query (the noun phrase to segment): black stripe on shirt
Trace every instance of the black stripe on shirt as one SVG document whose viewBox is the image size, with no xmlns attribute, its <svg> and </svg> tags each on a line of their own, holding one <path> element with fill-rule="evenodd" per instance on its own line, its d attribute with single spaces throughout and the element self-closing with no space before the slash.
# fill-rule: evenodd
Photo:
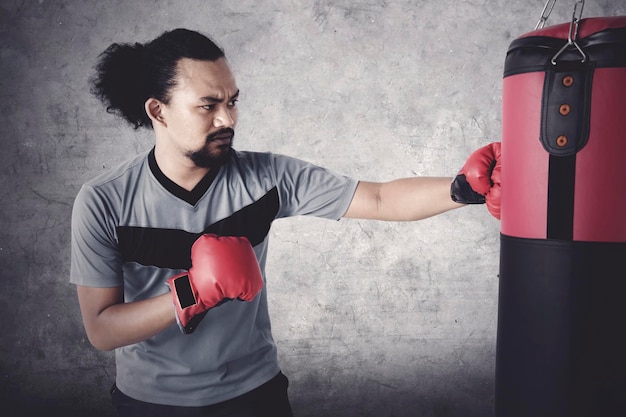
<svg viewBox="0 0 626 417">
<path fill-rule="evenodd" d="M 191 265 L 190 253 L 191 247 L 195 241 L 202 233 L 191 233 L 183 230 L 150 228 L 131 226 L 117 226 L 118 246 L 124 262 L 136 262 L 142 265 L 176 269 L 188 269 Z M 263 241 L 269 232 L 272 223 L 278 212 L 279 205 L 278 190 L 274 187 L 258 200 L 227 217 L 207 227 L 203 233 L 211 233 L 223 236 L 245 236 L 254 247 Z"/>
</svg>

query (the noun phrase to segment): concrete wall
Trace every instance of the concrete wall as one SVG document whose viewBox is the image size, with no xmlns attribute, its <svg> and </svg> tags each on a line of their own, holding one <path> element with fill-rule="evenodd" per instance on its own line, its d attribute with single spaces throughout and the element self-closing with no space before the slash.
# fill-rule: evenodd
<svg viewBox="0 0 626 417">
<path fill-rule="evenodd" d="M 68 283 L 71 203 L 81 183 L 153 144 L 149 131 L 135 132 L 110 114 L 88 93 L 87 81 L 98 54 L 112 42 L 148 41 L 167 29 L 186 27 L 207 33 L 226 49 L 242 92 L 236 148 L 291 154 L 367 181 L 418 175 L 453 176 L 473 149 L 499 139 L 502 71 L 506 48 L 514 38 L 535 28 L 544 0 L 476 0 L 318 1 L 274 0 L 268 1 L 142 0 L 132 1 L 5 0 L 0 5 L 0 369 L 0 402 L 5 410 L 25 408 L 23 415 L 112 416 L 107 391 L 116 376 L 111 352 L 97 352 L 86 340 L 73 286 Z M 493 404 L 500 224 L 482 207 L 469 207 L 416 223 L 390 223 L 348 220 L 333 222 L 304 217 L 275 222 L 268 267 L 270 306 L 282 367 L 291 380 L 291 396 L 296 416 L 490 416 Z M 586 1 L 584 17 L 626 14 L 624 0 Z M 570 20 L 573 1 L 558 1 L 549 25 Z"/>
</svg>

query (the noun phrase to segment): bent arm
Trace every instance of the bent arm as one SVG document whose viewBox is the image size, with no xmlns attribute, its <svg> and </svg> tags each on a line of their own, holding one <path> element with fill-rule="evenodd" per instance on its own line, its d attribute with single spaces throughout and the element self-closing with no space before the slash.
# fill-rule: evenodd
<svg viewBox="0 0 626 417">
<path fill-rule="evenodd" d="M 157 334 L 176 322 L 171 294 L 167 293 L 150 299 L 128 303 L 124 303 L 122 287 L 100 288 L 77 285 L 77 292 L 84 325 L 89 340 L 94 347 L 100 350 L 111 350 L 115 348 L 139 342 Z"/>
<path fill-rule="evenodd" d="M 365 182 L 359 182 L 352 201 L 344 217 L 349 218 L 369 219 L 391 221 L 412 221 L 424 219 L 465 205 L 452 201 L 450 194 L 450 186 L 453 178 L 437 177 L 414 177 L 399 179 L 383 183 Z"/>
</svg>

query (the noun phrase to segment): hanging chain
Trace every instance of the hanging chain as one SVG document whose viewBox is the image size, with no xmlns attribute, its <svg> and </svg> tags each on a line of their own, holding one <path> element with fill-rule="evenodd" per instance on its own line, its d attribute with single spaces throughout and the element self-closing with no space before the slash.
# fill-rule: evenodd
<svg viewBox="0 0 626 417">
<path fill-rule="evenodd" d="M 542 11 L 540 19 L 537 23 L 535 27 L 535 30 L 540 29 L 544 27 L 547 20 L 553 9 L 556 2 L 556 0 L 547 0 Z"/>
</svg>

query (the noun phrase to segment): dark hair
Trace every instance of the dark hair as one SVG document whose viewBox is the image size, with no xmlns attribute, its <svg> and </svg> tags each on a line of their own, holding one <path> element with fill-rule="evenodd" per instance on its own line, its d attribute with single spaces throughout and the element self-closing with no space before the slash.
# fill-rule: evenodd
<svg viewBox="0 0 626 417">
<path fill-rule="evenodd" d="M 145 44 L 137 43 L 112 44 L 101 54 L 95 68 L 96 72 L 90 80 L 91 92 L 103 102 L 108 112 L 121 116 L 136 129 L 140 127 L 152 128 L 152 123 L 145 111 L 144 104 L 150 98 L 155 98 L 166 104 L 169 102 L 171 88 L 176 85 L 176 66 L 181 58 L 214 61 L 225 56 L 224 51 L 209 38 L 197 32 L 185 29 L 176 29 L 164 33 L 155 39 Z"/>
</svg>

